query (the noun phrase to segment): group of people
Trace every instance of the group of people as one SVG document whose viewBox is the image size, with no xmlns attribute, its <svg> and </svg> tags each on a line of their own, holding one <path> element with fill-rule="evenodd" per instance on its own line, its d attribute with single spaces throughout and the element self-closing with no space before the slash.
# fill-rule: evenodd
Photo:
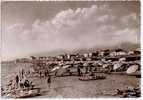
<svg viewBox="0 0 143 100">
<path fill-rule="evenodd" d="M 49 70 L 41 71 L 41 70 L 38 72 L 41 80 L 42 76 L 43 78 L 43 74 L 45 79 L 46 77 L 46 82 L 47 82 L 49 89 L 51 85 L 51 76 L 49 72 Z"/>
<path fill-rule="evenodd" d="M 18 72 L 20 73 L 15 76 L 16 87 L 19 88 L 23 88 L 21 89 L 26 88 L 28 88 L 32 86 L 32 82 L 31 82 L 27 79 L 26 75 L 29 73 L 30 74 L 29 70 L 27 74 L 27 72 L 23 69 L 22 70 Z"/>
<path fill-rule="evenodd" d="M 88 63 L 87 65 L 83 65 L 82 63 L 79 63 L 77 67 L 77 70 L 78 76 L 83 76 L 81 75 L 91 73 L 92 75 L 93 71 L 95 71 L 96 71 L 96 67 L 94 68 L 94 67 L 92 63 Z M 85 72 L 80 71 L 84 68 L 85 68 Z M 93 70 L 93 68 L 95 69 Z"/>
<path fill-rule="evenodd" d="M 32 82 L 31 82 L 27 79 L 26 78 L 20 79 L 18 75 L 17 74 L 15 78 L 16 82 L 16 87 L 19 88 L 19 87 L 23 89 L 24 88 L 28 88 L 32 87 Z"/>
<path fill-rule="evenodd" d="M 30 72 L 26 73 L 28 72 L 26 71 L 22 68 L 23 69 L 18 71 L 20 72 L 13 78 L 15 79 L 10 80 L 7 86 L 9 86 L 10 91 L 11 90 L 16 89 L 27 89 L 25 88 L 29 89 L 32 85 L 32 82 L 29 81 L 26 76 L 28 73 L 30 73 Z"/>
<path fill-rule="evenodd" d="M 44 78 L 47 78 L 49 75 L 49 70 L 40 70 L 38 71 L 40 78 L 41 79 L 44 75 Z"/>
</svg>

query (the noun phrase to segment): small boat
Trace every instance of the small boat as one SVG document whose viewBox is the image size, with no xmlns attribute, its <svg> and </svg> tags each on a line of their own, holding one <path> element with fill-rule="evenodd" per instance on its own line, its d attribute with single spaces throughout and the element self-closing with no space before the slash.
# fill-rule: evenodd
<svg viewBox="0 0 143 100">
<path fill-rule="evenodd" d="M 79 80 L 84 81 L 97 80 L 105 79 L 106 77 L 102 75 L 96 75 L 94 76 L 84 76 L 83 78 L 83 76 L 79 78 Z"/>
</svg>

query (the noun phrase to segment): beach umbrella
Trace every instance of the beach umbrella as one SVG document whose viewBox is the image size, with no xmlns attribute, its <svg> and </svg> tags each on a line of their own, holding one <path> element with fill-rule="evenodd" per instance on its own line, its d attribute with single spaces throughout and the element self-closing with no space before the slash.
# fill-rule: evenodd
<svg viewBox="0 0 143 100">
<path fill-rule="evenodd" d="M 54 71 L 60 68 L 61 67 L 57 66 L 55 67 L 50 71 Z"/>
<path fill-rule="evenodd" d="M 132 65 L 127 69 L 126 73 L 131 74 L 129 73 L 133 73 L 137 71 L 139 66 L 137 65 Z"/>
<path fill-rule="evenodd" d="M 66 68 L 70 67 L 70 65 L 66 65 L 61 68 Z"/>
<path fill-rule="evenodd" d="M 113 70 L 115 70 L 121 67 L 121 64 L 119 63 L 115 63 L 113 67 Z"/>
<path fill-rule="evenodd" d="M 103 67 L 104 68 L 108 67 L 108 64 L 103 64 L 102 68 Z"/>
<path fill-rule="evenodd" d="M 66 70 L 65 68 L 60 68 L 59 70 L 58 68 L 57 75 L 60 76 L 67 71 Z"/>
<path fill-rule="evenodd" d="M 97 64 L 102 66 L 104 64 L 101 62 L 97 62 L 99 63 Z"/>
<path fill-rule="evenodd" d="M 119 61 L 125 61 L 127 59 L 125 58 L 120 58 Z"/>
</svg>

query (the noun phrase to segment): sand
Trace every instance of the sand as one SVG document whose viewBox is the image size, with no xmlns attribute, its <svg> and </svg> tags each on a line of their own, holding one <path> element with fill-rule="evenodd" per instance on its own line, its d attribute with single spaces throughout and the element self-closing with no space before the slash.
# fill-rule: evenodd
<svg viewBox="0 0 143 100">
<path fill-rule="evenodd" d="M 46 79 L 42 78 L 43 79 L 36 78 L 32 80 L 35 81 L 35 85 L 41 88 L 41 93 L 42 93 L 40 97 L 45 97 L 52 98 L 50 97 L 56 98 L 54 97 L 69 98 L 87 98 L 104 97 L 113 97 L 112 94 L 114 94 L 116 91 L 116 89 L 124 89 L 128 87 L 138 87 L 140 82 L 139 79 L 134 77 L 135 76 L 131 76 L 111 75 L 105 75 L 108 77 L 104 80 L 100 80 L 88 81 L 80 81 L 77 76 L 72 76 L 62 77 L 52 78 L 52 83 L 50 89 L 49 88 L 47 82 L 46 84 Z"/>
<path fill-rule="evenodd" d="M 41 95 L 33 98 L 88 98 L 105 97 L 113 97 L 112 94 L 114 94 L 116 91 L 116 89 L 124 89 L 128 87 L 139 87 L 140 83 L 140 78 L 136 78 L 135 76 L 119 75 L 108 75 L 107 73 L 106 78 L 107 79 L 102 80 L 84 81 L 80 81 L 78 76 L 74 76 L 58 77 L 52 77 L 52 81 L 51 86 L 49 89 L 47 82 L 46 83 L 46 78 L 41 78 L 41 79 L 37 77 L 30 77 L 29 80 L 31 80 L 35 86 L 41 88 Z M 14 74 L 18 69 L 19 67 L 23 66 L 23 67 L 28 65 L 19 64 L 12 68 L 9 68 L 12 70 L 5 70 L 12 72 L 8 74 L 9 75 L 16 75 Z M 5 71 L 5 76 L 4 78 L 4 73 L 3 75 L 2 82 L 2 86 L 6 83 L 5 77 L 8 81 L 10 78 L 11 77 L 8 77 L 6 72 Z M 1 67 L 4 68 L 4 67 L 5 66 Z"/>
</svg>

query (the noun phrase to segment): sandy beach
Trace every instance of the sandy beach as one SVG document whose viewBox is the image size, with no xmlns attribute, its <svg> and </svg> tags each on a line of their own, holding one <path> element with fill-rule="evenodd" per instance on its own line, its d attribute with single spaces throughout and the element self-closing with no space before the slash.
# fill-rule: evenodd
<svg viewBox="0 0 143 100">
<path fill-rule="evenodd" d="M 108 97 L 112 97 L 112 93 L 113 95 L 116 91 L 116 89 L 124 89 L 130 87 L 138 87 L 139 84 L 136 83 L 140 83 L 138 79 L 132 76 L 130 78 L 130 76 L 112 75 L 106 75 L 107 77 L 107 79 L 103 80 L 88 81 L 84 82 L 79 80 L 78 77 L 74 76 L 53 78 L 52 81 L 51 88 L 49 89 L 45 79 L 41 79 L 41 81 L 38 80 L 40 79 L 34 79 L 37 87 L 38 85 L 41 89 L 41 92 L 43 92 L 41 96 L 38 97 L 55 97 L 72 98 L 89 98 L 105 96 Z"/>
<path fill-rule="evenodd" d="M 107 79 L 103 80 L 83 81 L 80 81 L 78 76 L 74 76 L 56 77 L 52 76 L 52 80 L 50 90 L 46 81 L 47 80 L 46 78 L 32 77 L 27 78 L 34 83 L 33 84 L 37 87 L 41 89 L 41 94 L 40 96 L 36 96 L 36 98 L 57 98 L 87 98 L 104 97 L 117 97 L 112 95 L 116 93 L 116 89 L 123 89 L 135 87 L 139 87 L 140 83 L 140 78 L 136 78 L 135 76 L 119 75 L 105 74 Z M 5 76 L 5 80 L 4 78 L 3 80 L 4 76 L 2 78 L 2 88 L 6 82 L 8 82 L 14 73 L 16 73 L 21 66 L 27 66 L 30 64 L 22 64 L 22 63 L 15 66 L 10 70 L 6 70 L 8 74 L 8 71 L 11 76 Z M 2 75 L 4 75 L 4 70 L 3 72 L 2 70 Z M 7 67 L 7 69 L 12 66 Z M 3 65 L 2 68 L 4 67 Z M 6 74 L 5 75 L 9 75 L 7 74 Z M 26 67 L 25 68 L 26 70 Z"/>
</svg>

